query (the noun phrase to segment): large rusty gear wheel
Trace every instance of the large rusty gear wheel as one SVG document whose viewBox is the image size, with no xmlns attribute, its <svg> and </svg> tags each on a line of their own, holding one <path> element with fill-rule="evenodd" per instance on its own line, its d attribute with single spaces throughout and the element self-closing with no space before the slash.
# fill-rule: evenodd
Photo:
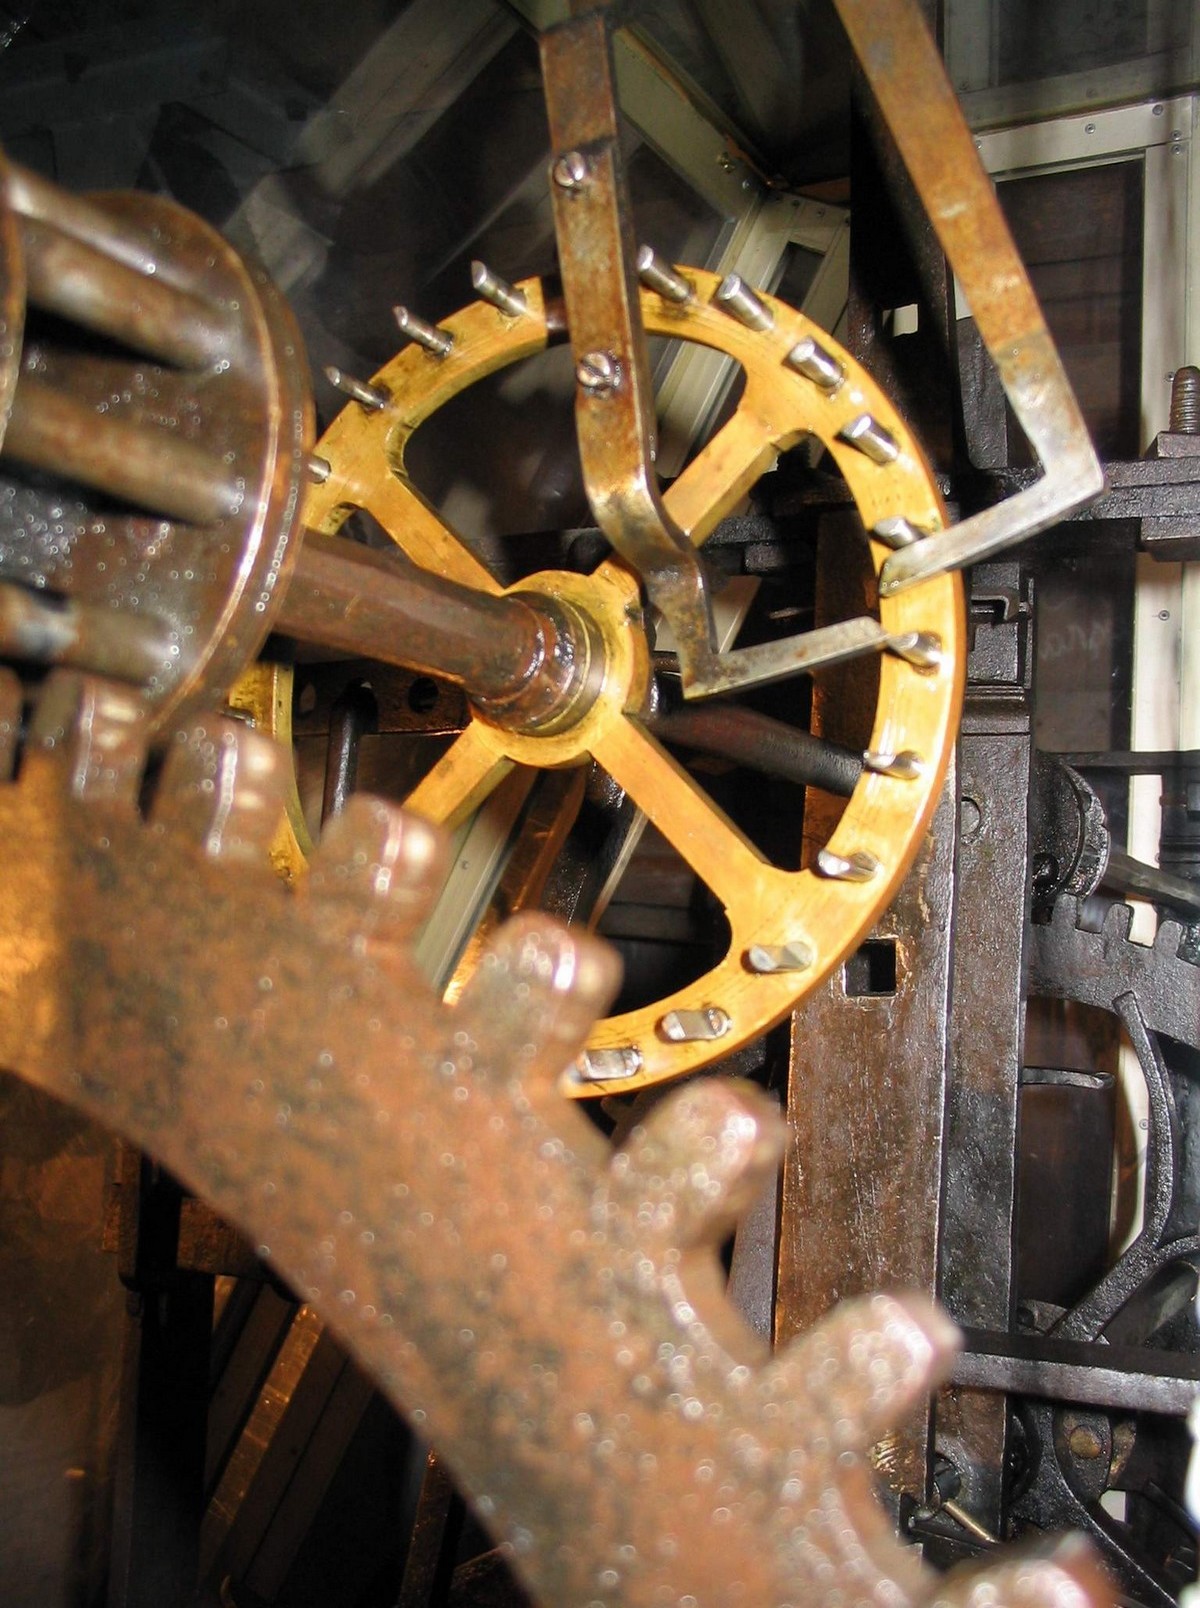
<svg viewBox="0 0 1200 1608">
<path fill-rule="evenodd" d="M 513 731 L 478 705 L 457 741 L 406 802 L 439 825 L 455 825 L 516 765 L 554 768 L 598 762 L 646 814 L 723 906 L 732 933 L 726 954 L 712 969 L 657 1003 L 599 1022 L 587 1043 L 586 1078 L 565 1076 L 562 1087 L 571 1095 L 624 1092 L 690 1072 L 763 1034 L 851 953 L 889 902 L 911 861 L 934 808 L 957 727 L 965 658 L 961 580 L 943 575 L 878 603 L 886 643 L 868 765 L 816 867 L 783 871 L 769 864 L 640 723 L 650 678 L 650 646 L 637 575 L 613 558 L 587 576 L 549 571 L 524 579 L 512 592 L 550 596 L 587 619 L 596 648 L 592 698 L 576 717 L 545 731 Z M 715 276 L 688 268 L 691 293 L 683 303 L 643 289 L 640 308 L 647 334 L 693 341 L 725 352 L 743 367 L 746 388 L 734 415 L 664 494 L 668 513 L 699 545 L 784 449 L 809 434 L 828 448 L 850 487 L 865 529 L 914 535 L 941 529 L 944 515 L 934 480 L 910 432 L 866 372 L 800 313 L 768 296 L 770 329 L 747 329 L 714 303 Z M 316 448 L 329 473 L 309 494 L 304 523 L 334 535 L 355 510 L 366 510 L 416 564 L 485 592 L 500 592 L 497 581 L 422 497 L 404 471 L 408 439 L 438 408 L 481 377 L 544 348 L 552 334 L 545 289 L 536 278 L 515 287 L 525 307 L 514 313 L 480 300 L 441 323 L 445 353 L 410 345 L 374 375 L 371 390 L 384 406 L 347 405 Z M 863 420 L 882 428 L 869 452 L 860 444 Z M 872 538 L 871 559 L 877 573 L 891 548 Z M 816 346 L 817 360 L 793 366 Z"/>
<path fill-rule="evenodd" d="M 1076 1538 L 942 1581 L 895 1537 L 873 1491 L 866 1447 L 946 1373 L 956 1331 L 924 1300 L 884 1295 L 848 1304 L 773 1358 L 723 1298 L 716 1249 L 779 1156 L 782 1124 L 758 1091 L 729 1081 L 695 1081 L 673 1095 L 614 1153 L 555 1083 L 616 981 L 610 952 L 538 915 L 520 916 L 497 936 L 455 1007 L 444 1006 L 413 966 L 411 939 L 438 884 L 437 836 L 418 818 L 358 796 L 325 835 L 301 890 L 284 888 L 263 863 L 282 806 L 280 750 L 235 722 L 206 721 L 167 758 L 148 823 L 139 814 L 145 727 L 135 696 L 115 685 L 56 671 L 41 697 L 14 783 L 12 744 L 0 748 L 0 828 L 25 846 L 0 896 L 0 947 L 15 957 L 0 1018 L 0 1061 L 142 1144 L 229 1217 L 320 1314 L 398 1406 L 433 1439 L 540 1603 L 642 1608 L 662 1603 L 983 1608 L 1102 1608 L 1112 1595 L 1089 1547 Z"/>
</svg>

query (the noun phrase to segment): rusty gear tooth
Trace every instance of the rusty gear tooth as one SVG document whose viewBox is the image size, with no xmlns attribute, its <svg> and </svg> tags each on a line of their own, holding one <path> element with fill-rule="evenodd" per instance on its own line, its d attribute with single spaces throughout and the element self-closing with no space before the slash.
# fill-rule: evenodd
<svg viewBox="0 0 1200 1608">
<path fill-rule="evenodd" d="M 285 810 L 286 771 L 283 753 L 274 742 L 232 720 L 210 715 L 179 734 L 167 756 L 155 796 L 152 814 L 158 828 L 181 832 L 199 842 L 208 856 L 238 863 L 269 865 L 269 851 Z"/>
<path fill-rule="evenodd" d="M 1005 1547 L 1004 1561 L 982 1568 L 975 1562 L 952 1571 L 924 1601 L 939 1608 L 1061 1608 L 1106 1608 L 1117 1601 L 1115 1584 L 1102 1567 L 1098 1553 L 1083 1535 L 1070 1535 L 1053 1541 Z"/>
<path fill-rule="evenodd" d="M 878 1295 L 842 1302 L 827 1318 L 795 1342 L 763 1372 L 763 1391 L 780 1402 L 817 1403 L 834 1450 L 865 1448 L 893 1428 L 947 1375 L 962 1341 L 959 1331 L 937 1306 L 917 1294 Z"/>
<path fill-rule="evenodd" d="M 614 1206 L 626 1206 L 682 1250 L 701 1244 L 720 1245 L 764 1188 L 782 1159 L 787 1134 L 777 1106 L 750 1083 L 707 1079 L 688 1084 L 655 1107 L 611 1159 L 605 1195 Z"/>
<path fill-rule="evenodd" d="M 572 1064 L 594 1022 L 610 1002 L 620 982 L 620 962 L 614 950 L 600 941 L 566 929 L 552 918 L 529 911 L 509 920 L 485 949 L 478 968 L 463 990 L 458 1007 L 483 1044 L 523 1044 L 523 1055 L 514 1059 L 513 1072 L 530 1080 L 529 1089 L 548 1079 L 556 1079 Z"/>
<path fill-rule="evenodd" d="M 446 858 L 443 836 L 420 817 L 363 793 L 349 797 L 341 813 L 328 820 L 310 863 L 310 873 L 304 885 L 305 894 L 320 923 L 331 921 L 350 934 L 389 943 L 406 942 L 429 912 L 440 886 Z"/>
<path fill-rule="evenodd" d="M 1102 932 L 1106 943 L 1124 943 L 1128 941 L 1132 923 L 1133 913 L 1128 904 L 1120 903 L 1110 907 L 1104 917 Z"/>
<path fill-rule="evenodd" d="M 1171 917 L 1160 919 L 1153 942 L 1153 947 L 1159 954 L 1171 959 L 1178 958 L 1184 940 L 1185 930 L 1183 923 L 1175 918 Z"/>
<path fill-rule="evenodd" d="M 47 677 L 32 714 L 24 767 L 51 766 L 74 797 L 134 806 L 145 762 L 146 708 L 132 688 L 73 671 L 56 670 Z"/>
</svg>

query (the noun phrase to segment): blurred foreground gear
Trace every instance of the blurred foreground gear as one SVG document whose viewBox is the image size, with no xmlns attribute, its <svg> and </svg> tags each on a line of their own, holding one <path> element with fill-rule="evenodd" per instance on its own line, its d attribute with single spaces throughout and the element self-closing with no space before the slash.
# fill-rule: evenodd
<svg viewBox="0 0 1200 1608">
<path fill-rule="evenodd" d="M 158 730 L 169 733 L 185 711 L 220 701 L 233 679 L 262 644 L 294 561 L 299 495 L 313 425 L 307 366 L 292 314 L 269 278 L 193 214 L 162 198 L 129 193 L 77 199 L 30 172 L 0 160 L 0 655 L 19 664 L 71 664 L 138 685 Z"/>
<path fill-rule="evenodd" d="M 983 1575 L 937 1580 L 895 1538 L 873 1493 L 867 1447 L 948 1369 L 956 1331 L 926 1303 L 881 1295 L 850 1305 L 772 1359 L 723 1298 L 716 1249 L 780 1152 L 779 1123 L 759 1095 L 734 1083 L 696 1082 L 667 1102 L 614 1153 L 555 1084 L 616 982 L 609 952 L 541 917 L 522 916 L 499 935 L 456 1007 L 446 1007 L 415 973 L 407 945 L 436 888 L 439 842 L 421 820 L 357 797 L 326 834 L 301 893 L 285 889 L 260 862 L 283 805 L 278 750 L 236 724 L 207 720 L 171 749 L 147 821 L 138 812 L 147 718 L 128 690 L 56 671 L 35 710 L 15 781 L 0 784 L 0 824 L 25 850 L 0 889 L 0 941 L 9 960 L 0 1017 L 0 1061 L 136 1139 L 224 1211 L 344 1340 L 389 1396 L 438 1446 L 530 1589 L 545 1604 L 772 1603 L 1098 1604 L 1112 1598 L 1087 1546 L 1077 1540 L 998 1562 Z"/>
</svg>

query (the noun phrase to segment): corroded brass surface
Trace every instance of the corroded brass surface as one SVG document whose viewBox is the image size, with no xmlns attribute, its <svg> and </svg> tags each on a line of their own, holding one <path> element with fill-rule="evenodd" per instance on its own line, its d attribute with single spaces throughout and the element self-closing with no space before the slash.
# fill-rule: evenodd
<svg viewBox="0 0 1200 1608">
<path fill-rule="evenodd" d="M 763 1033 L 853 950 L 891 898 L 925 831 L 957 726 L 965 653 L 961 584 L 944 575 L 880 603 L 879 620 L 889 638 L 928 632 L 940 641 L 940 660 L 924 671 L 884 653 L 871 749 L 919 755 L 919 775 L 864 774 L 828 847 L 838 857 L 867 854 L 880 864 L 868 881 L 853 882 L 770 866 L 639 723 L 647 683 L 648 641 L 636 576 L 617 561 L 608 561 L 589 576 L 542 574 L 513 591 L 565 597 L 593 623 L 604 650 L 599 692 L 550 734 L 516 733 L 480 712 L 408 801 L 431 820 L 451 824 L 467 815 L 514 765 L 559 766 L 597 760 L 621 784 L 718 897 L 731 925 L 731 941 L 724 959 L 705 975 L 655 1005 L 599 1023 L 588 1041 L 592 1050 L 633 1048 L 640 1070 L 613 1083 L 564 1080 L 572 1095 L 626 1090 L 687 1072 Z M 648 334 L 692 340 L 729 353 L 745 369 L 745 391 L 736 413 L 663 496 L 671 518 L 698 545 L 784 449 L 811 432 L 829 448 L 854 494 L 865 527 L 902 516 L 922 531 L 940 528 L 944 516 L 931 475 L 911 434 L 864 370 L 838 351 L 847 378 L 830 392 L 789 367 L 786 359 L 805 336 L 833 350 L 832 339 L 787 305 L 765 296 L 774 324 L 766 333 L 745 328 L 714 305 L 715 276 L 688 269 L 694 295 L 684 305 L 643 291 L 640 312 Z M 367 508 L 415 562 L 490 592 L 497 583 L 425 502 L 404 473 L 404 449 L 413 431 L 450 397 L 485 374 L 540 349 L 548 338 L 542 285 L 534 279 L 519 286 L 530 310 L 518 319 L 480 302 L 443 321 L 456 345 L 445 360 L 409 346 L 372 379 L 392 400 L 374 413 L 352 404 L 336 419 L 318 447 L 331 472 L 309 495 L 305 520 L 319 531 L 335 533 L 354 507 Z M 671 1042 L 661 1025 L 668 1012 L 722 1010 L 729 1026 L 717 1041 Z M 843 431 L 867 412 L 899 443 L 896 461 L 880 466 L 845 441 Z M 780 950 L 792 944 L 812 953 L 808 968 L 763 972 L 750 966 L 751 950 Z M 873 541 L 870 554 L 877 571 L 889 549 Z"/>
<path fill-rule="evenodd" d="M 240 724 L 206 720 L 170 752 L 148 822 L 139 817 L 145 715 L 127 691 L 59 671 L 36 709 L 17 781 L 0 781 L 0 830 L 25 848 L 0 887 L 0 1061 L 133 1137 L 236 1223 L 438 1447 L 529 1588 L 546 1605 L 726 1605 L 1106 1604 L 1112 1596 L 1084 1543 L 999 1560 L 981 1575 L 936 1578 L 895 1538 L 873 1492 L 866 1448 L 947 1370 L 956 1333 L 929 1305 L 882 1295 L 846 1307 L 772 1359 L 722 1297 L 716 1248 L 779 1155 L 779 1121 L 756 1091 L 731 1082 L 694 1082 L 668 1101 L 614 1154 L 556 1084 L 616 980 L 609 952 L 534 915 L 500 932 L 455 1008 L 445 1007 L 416 974 L 406 945 L 437 884 L 438 839 L 422 821 L 360 796 L 329 826 L 300 893 L 282 886 L 262 860 L 283 809 L 279 751 Z"/>
</svg>

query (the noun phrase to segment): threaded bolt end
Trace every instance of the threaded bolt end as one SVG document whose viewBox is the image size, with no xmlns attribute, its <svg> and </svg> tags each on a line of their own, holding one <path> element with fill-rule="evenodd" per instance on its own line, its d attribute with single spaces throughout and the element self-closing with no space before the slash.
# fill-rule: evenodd
<svg viewBox="0 0 1200 1608">
<path fill-rule="evenodd" d="M 1187 364 L 1175 371 L 1172 382 L 1169 429 L 1172 433 L 1200 434 L 1200 368 Z"/>
</svg>

